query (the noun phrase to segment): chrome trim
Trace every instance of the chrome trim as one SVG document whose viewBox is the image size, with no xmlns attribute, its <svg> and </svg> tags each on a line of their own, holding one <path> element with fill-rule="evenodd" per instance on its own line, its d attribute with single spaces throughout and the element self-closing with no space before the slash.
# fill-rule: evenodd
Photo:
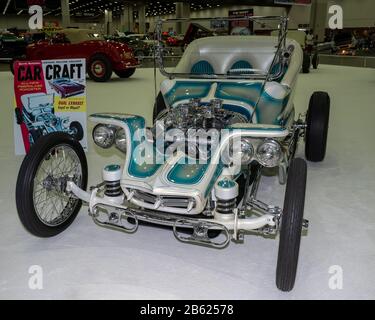
<svg viewBox="0 0 375 320">
<path fill-rule="evenodd" d="M 138 228 L 138 217 L 130 212 L 121 212 L 121 210 L 109 211 L 114 209 L 110 207 L 101 205 L 102 208 L 106 207 L 108 212 L 103 214 L 104 215 L 106 214 L 105 220 L 100 220 L 99 206 L 95 207 L 91 215 L 94 222 L 99 226 L 111 229 L 128 233 L 135 233 Z M 126 219 L 131 218 L 135 220 L 134 226 L 129 228 L 122 222 Z"/>
<path fill-rule="evenodd" d="M 260 216 L 250 217 L 236 217 L 236 214 L 230 215 L 226 214 L 222 215 L 213 210 L 213 218 L 204 218 L 193 216 L 176 214 L 160 211 L 138 208 L 128 207 L 128 202 L 122 200 L 121 204 L 107 197 L 97 196 L 102 193 L 101 189 L 94 188 L 90 193 L 83 190 L 70 181 L 66 190 L 71 192 L 79 198 L 89 202 L 89 214 L 97 225 L 128 233 L 134 233 L 138 227 L 139 221 L 168 226 L 175 228 L 182 227 L 198 228 L 198 226 L 208 230 L 223 230 L 226 240 L 223 242 L 207 241 L 204 237 L 205 233 L 194 232 L 200 234 L 200 237 L 186 238 L 182 239 L 177 233 L 177 239 L 194 244 L 199 244 L 219 248 L 226 246 L 230 239 L 238 240 L 238 235 L 236 239 L 229 235 L 231 230 L 237 235 L 244 231 L 259 231 L 259 229 L 278 230 L 278 222 L 275 218 L 275 214 L 269 212 Z M 128 227 L 125 222 L 129 217 L 134 220 L 134 226 Z M 101 210 L 108 212 L 104 215 L 104 219 L 100 218 Z"/>
<path fill-rule="evenodd" d="M 154 205 L 159 201 L 161 206 L 166 207 L 184 208 L 186 209 L 190 208 L 191 209 L 195 208 L 195 199 L 191 197 L 185 196 L 187 197 L 171 196 L 159 196 L 139 190 L 135 189 L 129 189 L 133 194 L 132 198 Z"/>
<path fill-rule="evenodd" d="M 177 220 L 173 226 L 173 231 L 174 235 L 179 241 L 187 243 L 207 246 L 219 249 L 226 247 L 229 243 L 231 239 L 230 233 L 226 227 L 220 224 L 212 222 L 200 221 L 189 219 L 181 219 Z M 210 239 L 208 235 L 208 232 L 210 229 L 221 230 L 225 237 L 223 241 L 218 242 Z M 186 228 L 193 228 L 193 234 L 189 236 L 186 236 L 178 232 L 177 225 L 182 226 Z"/>
</svg>

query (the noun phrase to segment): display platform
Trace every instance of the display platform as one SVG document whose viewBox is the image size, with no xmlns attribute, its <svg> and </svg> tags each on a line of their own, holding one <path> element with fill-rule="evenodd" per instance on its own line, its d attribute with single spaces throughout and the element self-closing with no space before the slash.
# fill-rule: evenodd
<svg viewBox="0 0 375 320">
<path fill-rule="evenodd" d="M 1 218 L 0 231 L 0 298 L 43 299 L 272 299 L 367 299 L 375 296 L 372 271 L 375 267 L 375 255 L 373 249 L 375 242 L 375 219 L 374 210 L 375 170 L 372 164 L 375 156 L 373 119 L 375 115 L 374 101 L 375 69 L 368 69 L 321 65 L 317 71 L 300 75 L 295 101 L 297 112 L 305 112 L 311 93 L 321 90 L 328 91 L 331 97 L 331 116 L 326 161 L 316 164 L 308 162 L 308 173 L 305 218 L 310 220 L 309 235 L 302 239 L 296 285 L 291 293 L 280 292 L 275 286 L 275 275 L 278 241 L 259 236 L 245 237 L 245 244 L 231 243 L 226 249 L 218 250 L 184 244 L 176 241 L 172 233 L 153 227 L 140 226 L 136 234 L 130 235 L 97 227 L 87 215 L 87 208 L 83 207 L 79 215 L 70 228 L 54 238 L 44 239 L 37 238 L 26 232 L 19 221 L 15 205 L 15 186 L 17 176 L 23 157 L 14 155 L 13 132 L 13 78 L 9 72 L 0 72 L 1 93 L 0 142 L 0 164 L 1 168 L 0 191 Z M 105 83 L 87 82 L 87 112 L 123 112 L 143 115 L 151 123 L 154 94 L 153 69 L 138 69 L 130 79 L 115 78 Z M 114 149 L 104 150 L 95 146 L 88 138 L 89 186 L 100 181 L 99 173 L 105 164 L 121 162 L 122 154 Z M 282 205 L 284 190 L 278 187 L 277 177 L 265 177 L 260 187 L 265 201 Z M 43 271 L 43 289 L 29 289 L 30 266 L 39 265 Z M 329 284 L 336 269 L 337 265 L 343 270 L 343 288 L 334 290 Z M 89 123 L 87 132 L 91 132 L 93 124 Z M 303 157 L 303 147 L 296 154 Z M 158 74 L 158 84 L 163 78 Z"/>
</svg>

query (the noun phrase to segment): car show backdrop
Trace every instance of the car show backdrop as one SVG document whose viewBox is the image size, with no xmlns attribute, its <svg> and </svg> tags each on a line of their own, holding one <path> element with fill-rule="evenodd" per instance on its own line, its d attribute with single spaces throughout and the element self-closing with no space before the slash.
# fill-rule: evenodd
<svg viewBox="0 0 375 320">
<path fill-rule="evenodd" d="M 86 97 L 86 71 L 85 59 L 20 61 L 14 62 L 14 80 L 15 106 L 14 129 L 15 151 L 16 155 L 22 155 L 28 152 L 31 146 L 43 135 L 54 132 L 59 131 L 67 133 L 79 140 L 84 150 L 87 150 Z"/>
</svg>

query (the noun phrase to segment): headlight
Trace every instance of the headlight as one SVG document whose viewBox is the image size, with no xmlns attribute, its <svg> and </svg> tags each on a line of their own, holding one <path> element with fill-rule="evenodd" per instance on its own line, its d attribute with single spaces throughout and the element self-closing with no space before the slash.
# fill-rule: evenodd
<svg viewBox="0 0 375 320">
<path fill-rule="evenodd" d="M 251 161 L 254 155 L 254 149 L 252 144 L 249 139 L 243 138 L 240 141 L 240 143 L 233 141 L 230 147 L 230 155 L 235 159 L 239 159 L 236 157 L 240 157 L 241 163 L 241 165 L 248 165 Z"/>
<path fill-rule="evenodd" d="M 127 148 L 126 134 L 125 133 L 124 129 L 121 128 L 116 131 L 115 140 L 115 144 L 117 148 L 121 151 L 125 153 Z"/>
<path fill-rule="evenodd" d="M 114 141 L 115 133 L 115 129 L 116 128 L 101 124 L 97 124 L 93 130 L 93 139 L 96 145 L 97 145 L 102 148 L 106 148 L 105 149 L 109 148 L 113 145 Z"/>
<path fill-rule="evenodd" d="M 129 52 L 124 52 L 121 54 L 120 55 L 123 60 L 126 60 L 134 58 L 133 52 L 131 51 Z"/>
<path fill-rule="evenodd" d="M 242 165 L 246 165 L 250 163 L 254 155 L 254 150 L 251 142 L 247 139 L 241 139 L 241 151 L 240 149 L 241 157 L 241 163 Z"/>
<path fill-rule="evenodd" d="M 281 147 L 278 142 L 277 142 L 273 140 L 266 140 L 258 146 L 257 151 L 257 158 L 258 160 L 263 166 L 268 167 L 274 167 L 278 165 L 280 160 L 282 156 L 282 152 Z"/>
</svg>

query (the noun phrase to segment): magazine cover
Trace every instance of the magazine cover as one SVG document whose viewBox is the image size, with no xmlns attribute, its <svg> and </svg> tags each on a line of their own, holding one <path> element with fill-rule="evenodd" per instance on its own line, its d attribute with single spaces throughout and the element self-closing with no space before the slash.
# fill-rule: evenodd
<svg viewBox="0 0 375 320">
<path fill-rule="evenodd" d="M 15 62 L 14 67 L 15 118 L 14 130 L 15 148 L 15 154 L 20 155 L 27 153 L 32 145 L 42 136 L 46 134 L 58 131 L 67 133 L 79 140 L 83 148 L 87 151 L 86 108 L 86 80 L 85 59 L 22 61 Z"/>
</svg>

